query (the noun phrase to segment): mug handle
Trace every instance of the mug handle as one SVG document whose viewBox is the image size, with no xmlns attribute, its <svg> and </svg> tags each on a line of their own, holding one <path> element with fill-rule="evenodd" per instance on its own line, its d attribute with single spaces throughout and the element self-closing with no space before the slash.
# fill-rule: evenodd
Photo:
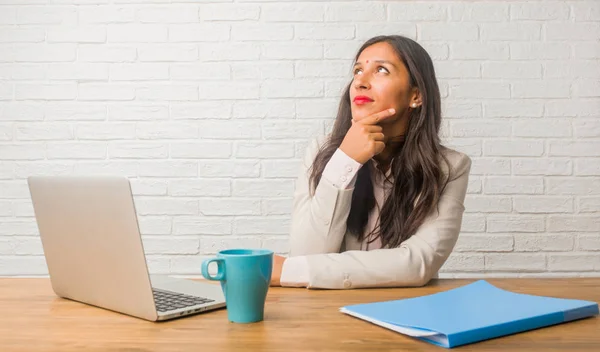
<svg viewBox="0 0 600 352">
<path fill-rule="evenodd" d="M 220 281 L 225 279 L 225 263 L 224 259 L 220 258 L 214 258 L 210 259 L 207 259 L 203 261 L 201 268 L 202 274 L 206 279 L 211 280 Z M 214 277 L 209 274 L 208 267 L 212 262 L 216 262 L 217 264 L 217 273 Z"/>
</svg>

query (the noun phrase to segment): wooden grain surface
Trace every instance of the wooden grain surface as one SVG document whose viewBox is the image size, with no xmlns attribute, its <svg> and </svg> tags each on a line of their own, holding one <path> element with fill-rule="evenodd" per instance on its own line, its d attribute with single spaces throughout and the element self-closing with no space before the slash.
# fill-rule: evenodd
<svg viewBox="0 0 600 352">
<path fill-rule="evenodd" d="M 0 351 L 272 351 L 442 351 L 446 349 L 417 340 L 340 313 L 338 308 L 345 305 L 411 297 L 434 293 L 467 284 L 475 280 L 435 280 L 423 288 L 371 289 L 339 291 L 271 288 L 268 295 L 264 322 L 250 324 L 236 324 L 228 322 L 225 309 L 161 323 L 154 323 L 55 297 L 48 279 L 0 278 Z M 600 351 L 600 317 L 586 319 L 459 347 L 451 350 L 478 351 Z M 600 303 L 600 278 L 577 278 L 573 279 L 487 279 L 493 285 L 516 292 L 595 301 Z"/>
</svg>

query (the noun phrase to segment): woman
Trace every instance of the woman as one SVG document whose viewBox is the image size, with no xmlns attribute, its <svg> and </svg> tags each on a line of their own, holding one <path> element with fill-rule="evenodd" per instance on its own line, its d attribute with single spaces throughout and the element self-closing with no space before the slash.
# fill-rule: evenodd
<svg viewBox="0 0 600 352">
<path fill-rule="evenodd" d="M 411 39 L 396 35 L 374 37 L 360 47 L 355 59 L 354 77 L 343 94 L 332 132 L 323 140 L 316 140 L 309 146 L 296 187 L 293 205 L 289 258 L 275 256 L 272 285 L 299 287 L 339 289 L 366 287 L 423 286 L 435 276 L 452 251 L 460 231 L 471 160 L 467 155 L 442 146 L 438 137 L 441 121 L 440 95 L 431 58 L 421 46 Z"/>
</svg>

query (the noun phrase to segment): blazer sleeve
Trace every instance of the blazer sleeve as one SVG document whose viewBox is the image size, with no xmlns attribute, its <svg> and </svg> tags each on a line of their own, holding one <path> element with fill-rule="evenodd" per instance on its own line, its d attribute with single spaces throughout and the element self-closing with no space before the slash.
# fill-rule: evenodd
<svg viewBox="0 0 600 352">
<path fill-rule="evenodd" d="M 347 251 L 342 253 L 310 255 L 306 257 L 309 268 L 309 288 L 343 289 L 369 287 L 404 287 L 425 285 L 438 271 L 450 255 L 458 238 L 461 227 L 466 192 L 471 164 L 471 159 L 461 152 L 454 162 L 450 161 L 453 167 L 454 175 L 449 181 L 440 198 L 439 207 L 430 214 L 414 235 L 405 241 L 397 248 L 366 251 Z"/>
<path fill-rule="evenodd" d="M 324 139 L 320 138 L 312 140 L 301 164 L 299 176 L 296 181 L 292 211 L 290 234 L 290 256 L 293 256 L 339 252 L 346 230 L 346 222 L 350 209 L 353 187 L 347 188 L 336 186 L 326 177 L 322 177 L 313 196 L 311 194 L 309 184 L 309 173 L 313 162 L 320 149 Z M 342 166 L 349 177 L 353 177 L 360 164 L 348 162 Z M 339 157 L 335 166 L 340 166 Z"/>
</svg>

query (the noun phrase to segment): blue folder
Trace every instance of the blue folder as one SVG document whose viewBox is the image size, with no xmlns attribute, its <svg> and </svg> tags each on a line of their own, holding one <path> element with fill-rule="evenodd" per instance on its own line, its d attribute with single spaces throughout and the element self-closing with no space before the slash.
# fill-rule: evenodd
<svg viewBox="0 0 600 352">
<path fill-rule="evenodd" d="M 589 301 L 556 298 L 515 293 L 497 288 L 483 279 L 461 287 L 429 295 L 413 298 L 346 306 L 341 308 L 341 312 L 442 347 L 449 348 L 507 335 L 593 316 L 599 314 L 598 303 Z"/>
</svg>

